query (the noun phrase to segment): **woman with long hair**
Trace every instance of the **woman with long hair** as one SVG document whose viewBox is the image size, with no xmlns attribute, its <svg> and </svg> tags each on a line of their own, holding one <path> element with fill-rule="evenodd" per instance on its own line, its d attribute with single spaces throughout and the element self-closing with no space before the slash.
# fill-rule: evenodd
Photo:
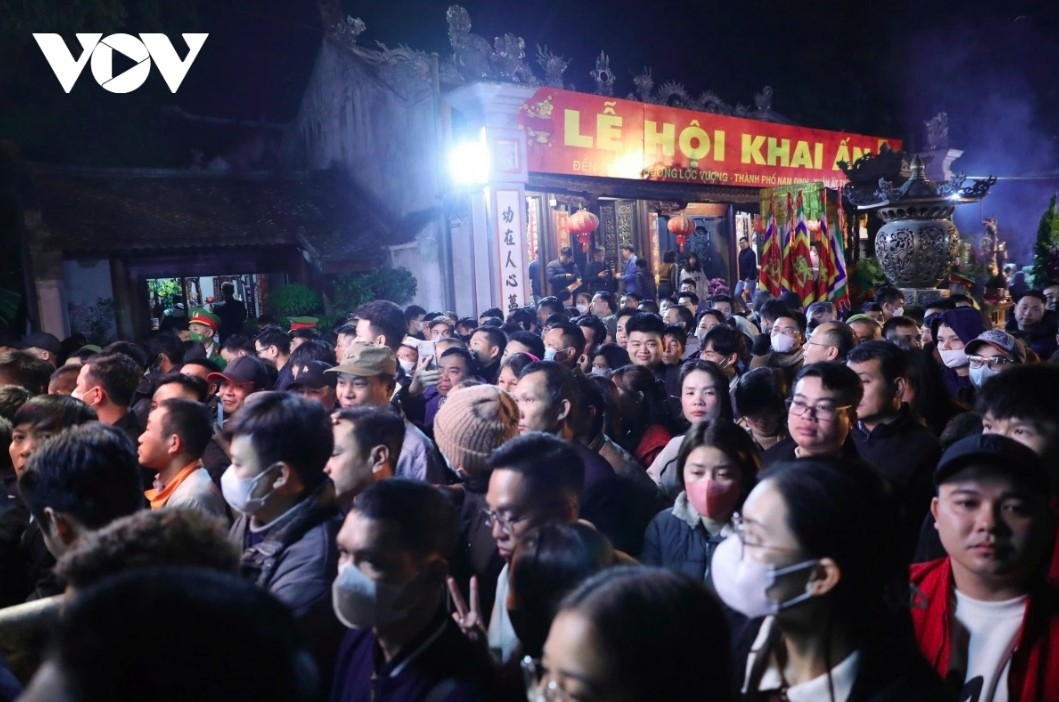
<svg viewBox="0 0 1059 702">
<path fill-rule="evenodd" d="M 663 261 L 658 267 L 658 294 L 659 300 L 669 299 L 676 291 L 678 282 L 677 277 L 678 267 L 676 263 L 676 252 L 672 250 L 667 250 L 663 255 Z"/>
<path fill-rule="evenodd" d="M 951 397 L 946 389 L 941 368 L 933 359 L 932 352 L 924 350 L 911 350 L 906 352 L 907 368 L 907 381 L 901 402 L 908 403 L 912 410 L 934 434 L 940 436 L 944 431 L 949 421 L 967 409 Z"/>
<path fill-rule="evenodd" d="M 743 638 L 750 648 L 736 653 L 737 679 L 744 681 L 740 700 L 760 702 L 778 699 L 824 700 L 834 702 L 947 700 L 941 681 L 919 654 L 912 633 L 908 604 L 908 574 L 900 555 L 896 530 L 897 511 L 885 482 L 877 473 L 843 459 L 802 459 L 774 465 L 764 473 L 744 503 L 735 538 L 726 539 L 715 549 L 710 570 L 715 591 L 727 606 L 751 620 Z"/>
<path fill-rule="evenodd" d="M 694 281 L 696 285 L 695 294 L 699 297 L 700 301 L 707 299 L 710 295 L 707 276 L 700 263 L 698 255 L 691 251 L 687 256 L 681 269 L 678 278 L 678 289 L 680 283 L 686 279 L 690 279 Z"/>
<path fill-rule="evenodd" d="M 732 422 L 733 416 L 729 390 L 729 381 L 723 370 L 710 361 L 695 360 L 684 363 L 680 375 L 681 394 L 680 399 L 684 431 L 697 422 L 721 418 Z M 656 457 L 648 469 L 648 474 L 659 486 L 660 493 L 667 503 L 672 503 L 681 488 L 677 475 L 676 465 L 680 444 L 683 438 L 683 431 L 679 436 L 675 436 Z"/>
<path fill-rule="evenodd" d="M 533 530 L 520 539 L 512 554 L 509 570 L 509 586 L 507 602 L 498 604 L 507 608 L 523 655 L 540 658 L 550 625 L 558 610 L 562 598 L 592 575 L 617 563 L 615 551 L 609 540 L 595 528 L 583 522 L 570 524 L 549 524 Z"/>
<path fill-rule="evenodd" d="M 620 402 L 620 395 L 617 388 L 610 378 L 597 375 L 593 375 L 588 378 L 601 395 L 605 406 L 605 413 L 603 427 L 603 431 L 607 437 L 621 445 L 619 440 L 622 436 L 622 423 L 619 410 Z"/>
<path fill-rule="evenodd" d="M 716 546 L 734 533 L 732 519 L 755 483 L 762 458 L 745 430 L 726 419 L 695 423 L 683 438 L 677 458 L 677 476 L 681 489 L 672 508 L 657 514 L 648 527 L 640 560 L 643 564 L 662 566 L 688 575 L 701 582 L 708 580 L 710 559 Z"/>
<path fill-rule="evenodd" d="M 614 438 L 620 438 L 618 443 L 637 458 L 644 465 L 650 465 L 658 454 L 672 438 L 673 434 L 669 422 L 669 416 L 664 390 L 650 369 L 630 364 L 613 371 L 611 378 L 618 391 L 617 411 L 621 432 Z"/>
</svg>

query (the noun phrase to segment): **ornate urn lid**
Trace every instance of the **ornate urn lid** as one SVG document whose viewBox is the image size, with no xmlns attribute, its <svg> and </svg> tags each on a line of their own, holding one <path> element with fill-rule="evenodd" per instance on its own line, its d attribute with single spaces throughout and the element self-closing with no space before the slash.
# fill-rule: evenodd
<svg viewBox="0 0 1059 702">
<path fill-rule="evenodd" d="M 969 181 L 963 173 L 956 174 L 951 180 L 940 183 L 936 183 L 925 176 L 925 164 L 918 154 L 912 160 L 909 167 L 911 177 L 897 188 L 891 182 L 882 177 L 871 201 L 855 203 L 858 210 L 868 210 L 897 207 L 908 208 L 951 206 L 978 201 L 984 197 L 997 179 L 992 176 L 986 179 L 973 179 Z"/>
</svg>

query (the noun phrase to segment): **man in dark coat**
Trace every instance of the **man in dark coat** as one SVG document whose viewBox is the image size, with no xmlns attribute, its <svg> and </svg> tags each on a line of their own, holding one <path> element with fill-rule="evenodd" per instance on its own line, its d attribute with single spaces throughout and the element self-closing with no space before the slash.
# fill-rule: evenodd
<svg viewBox="0 0 1059 702">
<path fill-rule="evenodd" d="M 371 700 L 376 702 L 493 700 L 494 671 L 486 651 L 463 634 L 447 610 L 445 596 L 449 562 L 458 540 L 458 520 L 456 512 L 437 488 L 413 481 L 391 480 L 376 483 L 359 495 L 337 539 L 343 565 L 333 589 L 334 614 L 350 629 L 341 642 L 331 695 L 332 702 Z M 376 597 L 365 597 L 366 592 L 376 592 Z"/>
<path fill-rule="evenodd" d="M 1057 323 L 1055 313 L 1046 309 L 1047 298 L 1043 292 L 1036 290 L 1030 290 L 1021 297 L 1016 305 L 1012 319 L 1008 321 L 1006 329 L 1011 334 L 1021 339 L 1043 360 L 1048 360 L 1059 348 L 1057 341 Z"/>
<path fill-rule="evenodd" d="M 941 443 L 936 436 L 916 420 L 909 408 L 901 399 L 907 382 L 905 352 L 887 341 L 870 341 L 854 348 L 848 353 L 847 364 L 862 380 L 864 394 L 857 408 L 858 420 L 851 433 L 861 458 L 875 466 L 892 484 L 900 513 L 901 532 L 899 538 L 903 554 L 910 560 L 918 540 L 919 528 L 928 511 L 933 494 L 933 472 L 942 451 Z"/>
<path fill-rule="evenodd" d="M 614 293 L 616 285 L 614 273 L 609 264 L 605 259 L 605 248 L 597 245 L 593 250 L 592 260 L 586 265 L 586 276 L 585 283 L 589 292 L 593 294 L 600 292 Z"/>
<path fill-rule="evenodd" d="M 244 303 L 234 297 L 235 288 L 231 282 L 222 284 L 221 289 L 223 299 L 213 305 L 213 311 L 221 320 L 219 333 L 220 341 L 222 345 L 228 337 L 241 331 L 243 325 L 247 318 L 247 309 Z"/>
<path fill-rule="evenodd" d="M 571 247 L 567 246 L 561 248 L 559 257 L 547 264 L 546 273 L 550 295 L 561 298 L 560 294 L 562 290 L 567 289 L 581 278 L 578 266 L 573 260 L 573 255 Z M 576 290 L 571 288 L 570 293 L 576 294 Z"/>
<path fill-rule="evenodd" d="M 331 585 L 337 572 L 338 556 L 335 541 L 341 522 L 334 486 L 323 471 L 334 448 L 330 415 L 319 403 L 292 393 L 268 391 L 252 394 L 230 423 L 232 464 L 220 479 L 223 495 L 231 508 L 240 515 L 230 530 L 231 541 L 242 551 L 242 577 L 273 594 L 290 608 L 313 650 L 323 675 L 329 677 L 342 631 L 331 610 Z"/>
</svg>

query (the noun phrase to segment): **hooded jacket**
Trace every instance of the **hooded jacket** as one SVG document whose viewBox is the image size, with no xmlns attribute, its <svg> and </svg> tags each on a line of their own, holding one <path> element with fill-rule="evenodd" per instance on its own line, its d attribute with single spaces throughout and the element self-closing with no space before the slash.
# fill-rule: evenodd
<svg viewBox="0 0 1059 702">
<path fill-rule="evenodd" d="M 933 340 L 937 338 L 938 329 L 942 323 L 951 328 L 965 345 L 979 336 L 986 329 L 981 313 L 973 308 L 965 307 L 946 311 L 937 316 L 932 323 L 931 330 Z M 968 395 L 973 395 L 974 387 L 968 376 L 960 376 L 955 369 L 944 367 L 943 372 L 943 381 L 950 395 L 958 400 L 968 400 Z"/>
</svg>

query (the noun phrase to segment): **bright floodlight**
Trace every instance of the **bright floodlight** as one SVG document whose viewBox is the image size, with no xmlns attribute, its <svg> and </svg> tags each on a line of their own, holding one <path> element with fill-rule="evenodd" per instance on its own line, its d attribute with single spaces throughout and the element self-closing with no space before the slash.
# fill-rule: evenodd
<svg viewBox="0 0 1059 702">
<path fill-rule="evenodd" d="M 484 140 L 470 141 L 458 144 L 452 149 L 449 159 L 450 172 L 455 183 L 462 185 L 475 185 L 488 183 L 489 174 L 489 155 Z"/>
</svg>

